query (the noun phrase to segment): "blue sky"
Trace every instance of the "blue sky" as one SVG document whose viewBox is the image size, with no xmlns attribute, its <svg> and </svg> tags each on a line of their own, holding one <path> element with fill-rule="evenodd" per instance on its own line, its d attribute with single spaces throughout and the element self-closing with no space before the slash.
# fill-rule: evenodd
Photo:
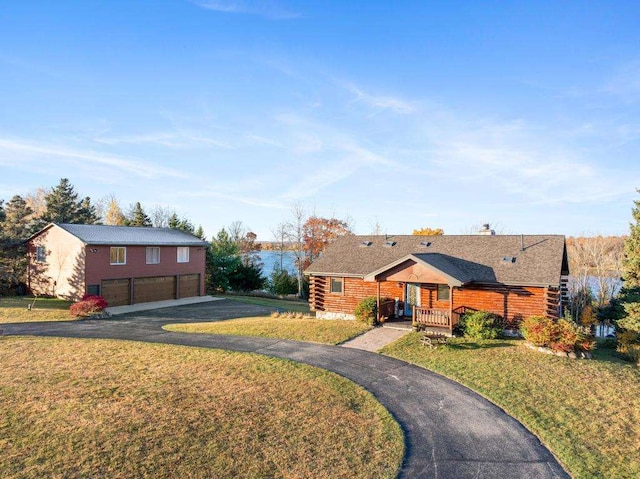
<svg viewBox="0 0 640 479">
<path fill-rule="evenodd" d="M 387 233 L 410 234 L 415 227 L 441 227 L 449 234 L 469 233 L 474 225 L 491 221 L 502 233 L 626 234 L 640 179 L 640 7 L 636 2 L 580 2 L 290 1 L 284 0 L 0 1 L 0 199 L 50 186 L 67 176 L 79 193 L 97 199 L 113 193 L 125 206 L 139 200 L 149 209 L 157 204 L 174 208 L 211 234 L 238 219 L 267 241 L 275 225 L 288 220 L 294 203 L 323 216 L 349 217 L 358 233 L 369 234 L 378 222 Z"/>
</svg>

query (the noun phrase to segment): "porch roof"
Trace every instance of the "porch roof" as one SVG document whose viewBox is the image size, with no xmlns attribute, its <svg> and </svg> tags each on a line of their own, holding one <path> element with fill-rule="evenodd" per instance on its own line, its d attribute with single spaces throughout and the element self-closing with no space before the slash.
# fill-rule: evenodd
<svg viewBox="0 0 640 479">
<path fill-rule="evenodd" d="M 437 253 L 425 253 L 421 254 L 413 254 L 407 255 L 363 277 L 365 281 L 375 281 L 381 275 L 405 263 L 411 263 L 423 266 L 427 269 L 441 275 L 447 280 L 447 284 L 451 286 L 461 286 L 466 283 L 470 282 L 473 278 L 467 273 L 459 268 L 455 263 L 456 258 L 448 258 L 444 255 Z M 421 282 L 419 278 L 415 282 Z"/>
</svg>

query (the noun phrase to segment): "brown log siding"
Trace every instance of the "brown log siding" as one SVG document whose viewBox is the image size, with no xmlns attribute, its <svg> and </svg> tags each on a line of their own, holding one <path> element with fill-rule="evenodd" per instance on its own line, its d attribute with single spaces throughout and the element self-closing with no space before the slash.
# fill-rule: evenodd
<svg viewBox="0 0 640 479">
<path fill-rule="evenodd" d="M 492 312 L 504 318 L 510 326 L 515 327 L 524 318 L 534 315 L 555 317 L 557 304 L 552 289 L 536 287 L 495 286 L 490 285 L 455 288 L 453 295 L 453 310 L 468 308 Z M 365 282 L 359 278 L 344 278 L 343 294 L 330 294 L 328 278 L 311 276 L 310 302 L 312 310 L 352 314 L 359 301 L 368 296 L 376 296 L 376 282 Z M 437 285 L 421 285 L 421 303 L 422 307 L 449 309 L 449 301 L 437 301 Z M 386 297 L 403 299 L 404 287 L 396 282 L 381 282 L 381 297 Z"/>
</svg>

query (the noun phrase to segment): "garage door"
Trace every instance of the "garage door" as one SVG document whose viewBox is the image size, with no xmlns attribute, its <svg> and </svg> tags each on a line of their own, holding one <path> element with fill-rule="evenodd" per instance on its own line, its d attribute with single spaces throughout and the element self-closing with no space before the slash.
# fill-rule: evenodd
<svg viewBox="0 0 640 479">
<path fill-rule="evenodd" d="M 102 280 L 102 295 L 109 307 L 127 305 L 131 304 L 130 297 L 131 290 L 130 285 L 130 279 L 114 279 L 110 280 Z"/>
<path fill-rule="evenodd" d="M 140 303 L 167 300 L 175 299 L 176 289 L 176 280 L 175 276 L 164 276 L 160 277 L 136 278 L 134 280 L 134 304 Z"/>
<path fill-rule="evenodd" d="M 181 298 L 199 296 L 200 294 L 200 274 L 191 274 L 189 275 L 181 275 L 179 278 L 179 295 Z"/>
</svg>

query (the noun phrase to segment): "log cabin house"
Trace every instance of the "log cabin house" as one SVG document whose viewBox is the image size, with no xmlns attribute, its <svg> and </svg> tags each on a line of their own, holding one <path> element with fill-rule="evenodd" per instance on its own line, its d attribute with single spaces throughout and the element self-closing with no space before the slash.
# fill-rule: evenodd
<svg viewBox="0 0 640 479">
<path fill-rule="evenodd" d="M 310 281 L 310 306 L 318 318 L 337 319 L 353 319 L 355 306 L 364 298 L 370 296 L 378 297 L 378 316 L 399 316 L 451 334 L 461 314 L 468 310 L 484 310 L 492 312 L 503 318 L 507 329 L 515 330 L 522 319 L 534 314 L 555 318 L 560 316 L 567 297 L 568 265 L 565 237 L 561 235 L 495 235 L 487 226 L 488 233 L 477 235 L 408 236 L 343 236 L 328 246 L 322 255 L 305 271 Z M 384 305 L 384 298 L 393 298 L 395 308 L 388 308 L 389 304 Z"/>
<path fill-rule="evenodd" d="M 32 293 L 77 301 L 85 294 L 102 295 L 110 307 L 204 295 L 205 254 L 208 243 L 184 231 L 166 228 L 134 227 L 51 223 L 27 240 L 27 271 L 28 287 Z"/>
</svg>

